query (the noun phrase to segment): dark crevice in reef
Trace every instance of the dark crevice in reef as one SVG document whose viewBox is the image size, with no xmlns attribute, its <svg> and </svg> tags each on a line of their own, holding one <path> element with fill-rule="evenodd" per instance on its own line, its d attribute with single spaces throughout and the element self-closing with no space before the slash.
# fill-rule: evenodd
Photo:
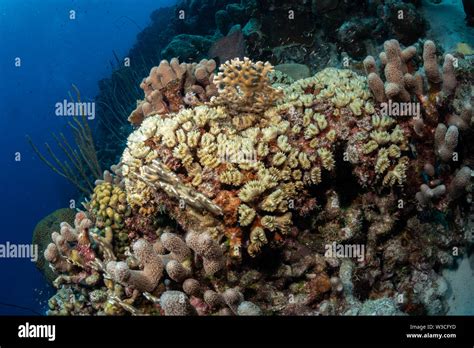
<svg viewBox="0 0 474 348">
<path fill-rule="evenodd" d="M 352 164 L 348 161 L 344 160 L 345 152 L 345 147 L 337 147 L 335 154 L 335 159 L 337 164 L 335 174 L 335 183 L 334 187 L 340 198 L 341 207 L 346 207 L 350 206 L 353 201 L 359 196 L 361 188 L 355 177 L 352 172 Z"/>
</svg>

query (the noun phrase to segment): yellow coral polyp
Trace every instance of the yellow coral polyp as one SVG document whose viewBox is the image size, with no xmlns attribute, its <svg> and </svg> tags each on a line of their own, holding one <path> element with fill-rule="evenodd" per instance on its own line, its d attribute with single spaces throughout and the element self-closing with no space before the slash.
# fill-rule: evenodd
<svg viewBox="0 0 474 348">
<path fill-rule="evenodd" d="M 257 154 L 259 157 L 263 157 L 267 156 L 269 152 L 269 148 L 267 144 L 265 143 L 258 143 L 257 148 Z"/>
<path fill-rule="evenodd" d="M 256 211 L 245 204 L 241 204 L 239 207 L 238 211 L 239 217 L 239 224 L 242 226 L 246 226 L 250 225 L 253 221 L 256 215 Z"/>
<path fill-rule="evenodd" d="M 190 148 L 195 148 L 198 146 L 200 139 L 201 134 L 197 131 L 195 130 L 191 130 L 187 135 L 187 139 L 188 139 L 187 143 Z"/>
<path fill-rule="evenodd" d="M 187 138 L 186 135 L 185 131 L 183 129 L 179 129 L 174 133 L 176 134 L 176 138 L 178 142 L 178 144 L 183 144 L 185 143 Z"/>
<path fill-rule="evenodd" d="M 384 148 L 380 150 L 379 150 L 377 159 L 375 165 L 375 172 L 379 174 L 383 174 L 390 166 L 390 161 L 388 157 L 388 150 Z"/>
<path fill-rule="evenodd" d="M 265 211 L 272 212 L 274 212 L 283 200 L 285 197 L 284 191 L 280 190 L 282 189 L 277 189 L 269 195 L 263 199 L 263 200 L 260 205 L 260 208 Z"/>
<path fill-rule="evenodd" d="M 391 138 L 390 134 L 386 131 L 375 130 L 370 133 L 370 138 L 377 142 L 379 145 L 383 145 L 389 143 L 391 139 Z"/>
<path fill-rule="evenodd" d="M 235 186 L 240 186 L 243 181 L 243 176 L 241 172 L 235 169 L 231 169 L 233 170 L 228 170 L 221 173 L 219 177 L 221 183 L 222 183 Z"/>
<path fill-rule="evenodd" d="M 335 164 L 335 161 L 332 154 L 328 149 L 324 148 L 321 148 L 317 150 L 317 152 L 321 160 L 323 168 L 330 171 L 334 168 Z"/>
<path fill-rule="evenodd" d="M 305 130 L 305 134 L 304 132 L 305 139 L 311 139 L 318 135 L 320 132 L 319 128 L 314 124 L 312 122 Z"/>
<path fill-rule="evenodd" d="M 361 116 L 362 114 L 363 101 L 360 99 L 356 99 L 349 104 L 349 108 L 352 112 L 353 114 L 357 116 Z"/>
<path fill-rule="evenodd" d="M 401 185 L 406 181 L 406 174 L 408 161 L 409 161 L 407 157 L 401 157 L 398 163 L 392 171 L 388 172 L 386 176 L 384 177 L 383 184 L 387 186 L 392 186 L 396 184 Z"/>
<path fill-rule="evenodd" d="M 369 154 L 376 150 L 377 149 L 379 145 L 378 145 L 377 141 L 373 140 L 370 140 L 370 141 L 362 145 L 362 152 L 365 154 Z"/>
<path fill-rule="evenodd" d="M 277 152 L 273 157 L 272 161 L 272 165 L 276 166 L 280 166 L 285 162 L 287 157 L 286 156 L 283 152 Z"/>
<path fill-rule="evenodd" d="M 278 128 L 274 126 L 270 126 L 262 129 L 262 140 L 267 143 L 277 138 L 278 134 Z"/>
<path fill-rule="evenodd" d="M 337 135 L 336 131 L 333 129 L 332 129 L 326 133 L 326 139 L 327 139 L 332 143 L 334 143 L 336 141 Z"/>
<path fill-rule="evenodd" d="M 401 144 L 405 142 L 406 141 L 404 133 L 402 129 L 397 125 L 392 132 L 390 136 L 391 142 L 395 143 L 396 144 Z"/>
<path fill-rule="evenodd" d="M 321 168 L 319 167 L 313 167 L 310 172 L 310 179 L 313 184 L 319 184 L 321 181 Z"/>
<path fill-rule="evenodd" d="M 288 137 L 284 135 L 280 135 L 277 140 L 277 144 L 281 151 L 286 152 L 287 152 L 291 151 L 291 147 L 288 143 Z"/>
<path fill-rule="evenodd" d="M 325 116 L 321 114 L 315 114 L 314 116 L 314 120 L 315 120 L 320 131 L 322 131 L 326 129 L 328 125 L 327 121 Z"/>
<path fill-rule="evenodd" d="M 298 156 L 298 159 L 300 164 L 303 169 L 307 170 L 311 168 L 311 163 L 308 158 L 307 154 L 303 152 L 300 152 Z"/>
<path fill-rule="evenodd" d="M 253 180 L 248 182 L 241 188 L 241 189 L 238 196 L 242 201 L 247 203 L 252 201 L 259 197 L 265 190 L 266 188 L 262 183 L 262 182 L 257 180 Z"/>
<path fill-rule="evenodd" d="M 313 110 L 311 109 L 306 109 L 304 114 L 303 117 L 303 124 L 302 122 L 303 127 L 308 127 L 311 122 L 312 122 L 313 116 Z"/>
<path fill-rule="evenodd" d="M 261 219 L 261 223 L 263 227 L 271 231 L 275 231 L 277 230 L 284 234 L 288 233 L 291 226 L 291 222 L 292 214 L 290 213 L 286 213 L 286 214 L 279 216 L 271 216 L 269 215 L 265 216 Z"/>
<path fill-rule="evenodd" d="M 399 158 L 401 155 L 401 151 L 399 147 L 397 145 L 393 144 L 388 148 L 388 156 L 392 158 Z"/>
</svg>

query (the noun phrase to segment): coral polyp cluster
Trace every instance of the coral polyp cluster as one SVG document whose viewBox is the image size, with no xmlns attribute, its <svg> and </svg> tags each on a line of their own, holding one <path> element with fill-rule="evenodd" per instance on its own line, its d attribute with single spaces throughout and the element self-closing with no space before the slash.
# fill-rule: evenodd
<svg viewBox="0 0 474 348">
<path fill-rule="evenodd" d="M 60 290 L 50 302 L 51 314 L 88 314 L 241 315 L 278 314 L 443 314 L 443 279 L 437 270 L 453 263 L 452 248 L 464 248 L 462 232 L 468 220 L 473 160 L 464 141 L 472 138 L 472 112 L 469 88 L 456 70 L 456 60 L 448 53 L 441 68 L 433 42 L 424 43 L 423 63 L 419 64 L 417 47 L 402 48 L 396 40 L 387 41 L 380 57 L 381 74 L 373 56 L 364 60 L 367 78 L 347 69 L 327 68 L 308 78 L 291 81 L 280 76 L 278 85 L 270 83 L 275 71 L 270 63 L 237 58 L 224 62 L 215 73 L 215 62 L 205 60 L 197 64 L 179 64 L 178 60 L 162 61 L 141 84 L 146 96 L 130 117 L 136 128 L 129 136 L 119 166 L 97 183 L 85 212 L 78 212 L 74 227 L 63 223 L 60 233 L 55 232 L 44 256 L 60 276 L 55 284 Z M 72 307 L 62 302 L 72 291 L 78 295 Z M 95 288 L 85 299 L 83 286 Z"/>
<path fill-rule="evenodd" d="M 403 185 L 406 179 L 409 159 L 406 155 L 409 150 L 407 134 L 400 127 L 394 119 L 388 116 L 383 116 L 379 114 L 375 114 L 367 124 L 360 127 L 359 131 L 352 136 L 348 144 L 347 151 L 349 161 L 355 166 L 354 172 L 358 178 L 362 186 L 370 186 L 376 184 L 383 186 Z"/>
<path fill-rule="evenodd" d="M 126 193 L 120 187 L 109 182 L 106 182 L 96 185 L 90 201 L 88 207 L 91 214 L 95 219 L 95 226 L 101 233 L 107 242 L 111 244 L 115 239 L 115 253 L 118 255 L 123 255 L 126 247 L 128 246 L 128 234 L 125 229 L 125 220 L 130 214 L 130 208 L 127 202 Z"/>
<path fill-rule="evenodd" d="M 345 124 L 355 117 L 362 117 L 366 107 L 371 110 L 368 93 L 363 91 L 364 81 L 347 70 L 332 75 L 330 71 L 325 71 L 308 80 L 301 80 L 283 90 L 276 89 L 269 84 L 267 73 L 272 70 L 269 64 L 236 59 L 225 64 L 215 81 L 218 87 L 218 95 L 209 104 L 183 110 L 175 114 L 149 116 L 140 128 L 131 134 L 122 159 L 127 193 L 131 203 L 141 209 L 149 205 L 151 201 L 162 202 L 177 221 L 187 228 L 207 229 L 210 224 L 215 235 L 227 237 L 231 255 L 241 257 L 241 248 L 245 246 L 252 257 L 265 244 L 289 233 L 294 215 L 305 216 L 315 208 L 316 200 L 308 194 L 311 187 L 320 184 L 324 172 L 331 172 L 335 167 L 334 149 L 339 137 L 347 136 L 350 126 Z M 160 192 L 166 185 L 166 179 L 158 173 L 157 166 L 173 172 L 175 192 L 181 186 L 186 186 L 221 208 L 217 214 L 208 208 L 200 221 L 191 222 L 186 211 L 196 209 L 185 194 L 168 193 L 165 198 Z"/>
</svg>

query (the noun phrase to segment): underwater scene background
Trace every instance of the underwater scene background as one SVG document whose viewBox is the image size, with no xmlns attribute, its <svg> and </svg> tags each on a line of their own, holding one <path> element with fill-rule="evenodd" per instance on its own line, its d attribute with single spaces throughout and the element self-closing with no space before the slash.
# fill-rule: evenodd
<svg viewBox="0 0 474 348">
<path fill-rule="evenodd" d="M 354 0 L 277 1 L 273 0 L 138 0 L 0 1 L 0 74 L 2 177 L 2 236 L 0 240 L 0 315 L 407 315 L 474 315 L 474 282 L 472 182 L 474 163 L 473 143 L 474 1 L 463 0 Z"/>
</svg>

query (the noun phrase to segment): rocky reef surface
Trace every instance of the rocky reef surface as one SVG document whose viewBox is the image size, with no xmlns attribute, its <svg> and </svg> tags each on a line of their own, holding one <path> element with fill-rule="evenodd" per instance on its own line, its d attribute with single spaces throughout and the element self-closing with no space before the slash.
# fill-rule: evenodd
<svg viewBox="0 0 474 348">
<path fill-rule="evenodd" d="M 407 47 L 412 41 L 400 27 L 388 29 L 396 39 L 385 41 L 380 55 L 366 57 L 359 69 L 327 68 L 290 76 L 274 68 L 271 62 L 236 56 L 220 63 L 208 57 L 191 63 L 174 49 L 171 43 L 163 52 L 179 56 L 159 62 L 139 84 L 142 95 L 128 118 L 133 127 L 119 162 L 106 172 L 74 218 L 50 228 L 50 241 L 44 251 L 44 261 L 55 274 L 56 294 L 49 300 L 49 315 L 369 315 L 444 314 L 448 311 L 444 298 L 449 288 L 441 272 L 465 254 L 471 241 L 473 155 L 472 66 L 459 54 L 443 54 L 430 39 Z M 254 32 L 256 41 L 265 31 L 265 15 L 259 23 L 243 23 L 250 9 L 256 13 L 264 8 L 280 10 L 272 1 L 229 3 L 215 19 L 223 37 L 235 34 L 227 19 L 235 20 L 244 33 Z M 190 27 L 208 19 L 206 1 L 186 1 L 181 4 L 194 15 L 185 20 Z M 314 1 L 310 13 L 330 13 L 346 6 L 360 6 L 359 2 Z M 418 19 L 415 5 L 391 0 L 382 7 L 405 6 L 413 10 L 412 24 Z M 306 39 L 299 30 L 307 25 L 293 28 L 296 37 Z M 249 56 L 270 58 L 271 54 L 262 51 Z M 197 39 L 186 37 L 194 46 Z M 185 40 L 178 35 L 172 40 Z M 285 57 L 275 63 L 287 62 Z"/>
</svg>

